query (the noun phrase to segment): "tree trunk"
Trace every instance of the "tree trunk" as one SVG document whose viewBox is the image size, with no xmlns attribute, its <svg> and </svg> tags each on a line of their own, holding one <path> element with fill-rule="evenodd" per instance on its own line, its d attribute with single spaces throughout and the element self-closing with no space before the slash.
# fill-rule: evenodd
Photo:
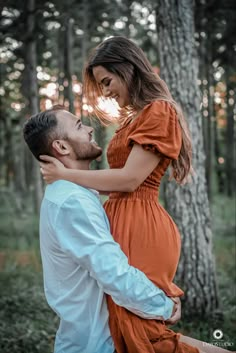
<svg viewBox="0 0 236 353">
<path fill-rule="evenodd" d="M 207 127 L 207 122 L 208 118 L 204 114 L 205 108 L 209 108 L 205 101 L 207 94 L 207 90 L 204 83 L 205 83 L 207 77 L 208 57 L 208 44 L 207 40 L 208 40 L 207 36 L 201 35 L 201 33 L 206 34 L 208 22 L 206 20 L 204 12 L 204 7 L 203 5 L 198 8 L 198 12 L 197 16 L 196 21 L 199 21 L 198 25 L 199 43 L 199 69 L 200 87 L 201 99 L 202 121 L 202 127 L 203 139 L 204 151 L 206 155 L 208 150 Z"/>
<path fill-rule="evenodd" d="M 27 21 L 27 39 L 25 43 L 25 62 L 26 72 L 28 83 L 28 92 L 29 110 L 31 115 L 38 113 L 39 109 L 38 93 L 37 78 L 37 73 L 36 69 L 37 65 L 36 55 L 37 57 L 36 48 L 36 42 L 34 37 L 35 19 L 35 0 L 27 0 L 27 14 L 28 12 Z M 37 213 L 39 212 L 42 198 L 42 182 L 38 163 L 34 158 L 33 160 L 32 179 L 34 187 L 34 208 Z"/>
<path fill-rule="evenodd" d="M 213 46 L 212 42 L 213 38 L 212 33 L 212 28 L 213 24 L 211 18 L 209 18 L 205 25 L 206 31 L 205 52 L 207 53 L 206 58 L 206 67 L 207 89 L 208 113 L 207 120 L 207 149 L 205 149 L 206 157 L 206 172 L 207 188 L 209 201 L 211 201 L 213 192 L 212 187 L 213 181 L 214 159 L 214 134 L 213 123 L 215 118 L 214 113 L 214 83 L 213 68 L 212 63 L 213 65 L 212 50 Z"/>
<path fill-rule="evenodd" d="M 82 69 L 85 65 L 85 63 L 87 59 L 88 52 L 89 36 L 89 21 L 88 23 L 89 15 L 89 11 L 91 11 L 90 7 L 90 3 L 86 0 L 83 0 L 82 5 L 83 17 L 82 26 L 83 34 L 81 46 L 82 63 L 81 68 L 81 75 L 79 78 L 80 82 L 82 81 L 83 77 L 82 73 Z M 82 119 L 83 117 L 83 87 L 82 85 L 82 90 L 79 100 L 80 98 L 80 103 L 79 101 L 80 107 L 80 115 Z"/>
<path fill-rule="evenodd" d="M 62 55 L 62 49 L 64 46 L 64 30 L 62 26 L 58 29 L 57 35 L 58 33 L 57 46 L 57 55 L 58 75 L 58 83 L 59 89 L 58 96 L 59 104 L 63 105 L 64 101 L 64 85 L 63 87 L 64 81 L 64 66 L 65 68 L 64 61 L 64 55 Z"/>
<path fill-rule="evenodd" d="M 5 161 L 4 165 L 6 166 L 6 173 L 5 177 L 6 181 L 6 186 L 7 186 L 9 190 L 13 191 L 13 185 L 14 165 L 14 157 L 13 148 L 14 144 L 13 139 L 13 128 L 11 118 L 5 120 L 5 151 L 4 155 L 5 157 Z"/>
<path fill-rule="evenodd" d="M 225 183 L 224 170 L 222 164 L 221 164 L 219 159 L 221 155 L 219 137 L 217 123 L 216 115 L 216 111 L 214 112 L 215 118 L 213 122 L 214 138 L 214 148 L 215 166 L 217 186 L 217 190 L 218 192 L 223 194 L 225 189 Z"/>
<path fill-rule="evenodd" d="M 89 40 L 89 21 L 88 23 L 89 15 L 89 8 L 91 12 L 92 11 L 89 6 L 90 4 L 87 0 L 83 0 L 83 4 L 82 2 L 83 8 L 83 17 L 82 26 L 83 34 L 81 47 L 82 63 L 82 67 L 84 67 L 87 57 L 88 48 Z M 82 80 L 82 76 L 81 74 L 81 78 Z"/>
<path fill-rule="evenodd" d="M 15 134 L 13 147 L 14 161 L 14 188 L 15 192 L 19 194 L 19 199 L 23 200 L 24 198 L 25 200 L 26 192 L 26 171 L 24 165 L 25 167 L 25 144 L 21 135 L 20 138 Z M 22 119 L 20 119 L 20 120 L 20 124 L 22 127 L 23 123 Z"/>
<path fill-rule="evenodd" d="M 229 87 L 229 70 L 227 64 L 225 67 L 226 89 L 227 108 L 226 112 L 227 116 L 226 140 L 226 181 L 227 179 L 226 186 L 227 194 L 229 197 L 233 197 L 234 193 L 234 183 L 234 179 L 233 175 L 234 173 L 233 169 L 235 165 L 234 150 L 234 125 L 233 110 L 230 105 L 229 102 L 230 97 L 229 92 L 230 88 Z"/>
<path fill-rule="evenodd" d="M 4 174 L 5 164 L 5 123 L 4 121 L 0 119 L 0 165 L 3 167 L 0 170 L 0 180 L 2 180 L 4 184 L 6 179 Z"/>
<path fill-rule="evenodd" d="M 124 15 L 127 19 L 124 30 L 124 34 L 128 39 L 130 36 L 130 26 L 132 22 L 132 15 L 131 6 L 133 2 L 132 0 L 126 0 L 124 4 Z"/>
<path fill-rule="evenodd" d="M 208 198 L 210 202 L 212 198 L 212 188 L 213 166 L 213 138 L 214 140 L 213 131 L 213 127 L 214 111 L 213 106 L 214 102 L 213 101 L 214 97 L 213 74 L 212 66 L 211 53 L 211 37 L 209 34 L 209 56 L 207 62 L 207 69 L 208 101 L 208 105 L 207 128 L 207 136 L 208 146 L 206 156 L 206 176 L 207 184 Z"/>
<path fill-rule="evenodd" d="M 207 194 L 205 171 L 205 160 L 202 131 L 202 122 L 200 108 L 199 88 L 197 84 L 198 64 L 194 42 L 194 24 L 193 1 L 189 0 L 158 0 L 156 10 L 156 19 L 159 42 L 159 48 L 161 75 L 167 83 L 174 98 L 182 107 L 187 118 L 192 136 L 193 150 L 193 164 L 195 172 L 191 183 L 179 188 L 174 182 L 166 184 L 166 201 L 168 210 L 178 225 L 182 238 L 182 254 L 179 265 L 176 280 L 182 287 L 185 292 L 185 315 L 209 316 L 218 306 L 218 300 L 215 273 L 214 259 L 212 253 L 212 235 L 209 205 Z"/>
<path fill-rule="evenodd" d="M 106 137 L 107 127 L 104 126 L 98 122 L 97 122 L 92 125 L 94 125 L 95 135 L 95 139 L 99 146 L 102 148 L 103 152 L 102 156 L 97 159 L 99 160 L 94 161 L 93 165 L 94 169 L 104 169 L 106 168 L 105 164 L 106 158 L 106 154 L 105 150 L 106 146 Z"/>
<path fill-rule="evenodd" d="M 73 20 L 66 16 L 65 23 L 65 32 L 64 61 L 65 69 L 64 67 L 65 77 L 65 81 L 63 82 L 66 82 L 64 94 L 65 99 L 67 99 L 69 104 L 69 111 L 74 114 L 75 110 L 74 109 L 74 100 L 72 88 L 72 83 L 73 61 Z"/>
</svg>

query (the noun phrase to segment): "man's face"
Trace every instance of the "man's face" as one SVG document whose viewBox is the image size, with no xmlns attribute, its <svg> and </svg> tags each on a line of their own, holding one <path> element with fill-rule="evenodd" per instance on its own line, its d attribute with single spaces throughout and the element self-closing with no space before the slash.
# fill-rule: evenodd
<svg viewBox="0 0 236 353">
<path fill-rule="evenodd" d="M 97 158 L 102 154 L 102 150 L 95 141 L 92 136 L 93 132 L 93 128 L 82 124 L 81 119 L 70 113 L 63 110 L 56 113 L 58 121 L 58 127 L 66 137 L 65 141 L 69 144 L 72 150 L 71 157 L 76 160 L 87 160 L 91 161 Z"/>
</svg>

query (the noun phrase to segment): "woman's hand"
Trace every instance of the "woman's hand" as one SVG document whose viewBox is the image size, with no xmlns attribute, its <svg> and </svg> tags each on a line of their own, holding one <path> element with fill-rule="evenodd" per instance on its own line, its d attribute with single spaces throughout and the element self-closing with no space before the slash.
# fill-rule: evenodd
<svg viewBox="0 0 236 353">
<path fill-rule="evenodd" d="M 57 180 L 62 179 L 63 179 L 64 173 L 63 173 L 66 169 L 65 167 L 60 161 L 53 157 L 46 155 L 42 155 L 41 157 L 40 155 L 40 160 L 42 160 L 45 162 L 40 162 L 40 170 L 42 174 L 44 180 L 49 184 Z"/>
</svg>

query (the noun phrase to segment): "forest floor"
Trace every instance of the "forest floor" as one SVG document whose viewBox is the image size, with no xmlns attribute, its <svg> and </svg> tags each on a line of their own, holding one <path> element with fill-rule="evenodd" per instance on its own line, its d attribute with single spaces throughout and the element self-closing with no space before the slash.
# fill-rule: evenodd
<svg viewBox="0 0 236 353">
<path fill-rule="evenodd" d="M 21 353 L 52 353 L 54 336 L 58 324 L 58 320 L 46 303 L 44 298 L 38 236 L 38 219 L 28 211 L 23 212 L 18 206 L 11 202 L 11 205 L 2 203 L 0 207 L 0 283 L 1 287 L 0 300 L 0 351 L 6 353 L 16 352 Z M 208 320 L 194 319 L 190 321 L 184 320 L 177 324 L 173 329 L 182 333 L 204 341 L 210 344 L 221 346 L 231 351 L 236 351 L 236 267 L 235 210 L 235 200 L 222 196 L 214 196 L 212 204 L 213 248 L 216 260 L 216 268 L 221 311 Z M 214 330 L 222 330 L 223 336 L 221 340 L 216 340 L 213 335 Z M 214 352 L 214 346 L 211 351 Z"/>
</svg>

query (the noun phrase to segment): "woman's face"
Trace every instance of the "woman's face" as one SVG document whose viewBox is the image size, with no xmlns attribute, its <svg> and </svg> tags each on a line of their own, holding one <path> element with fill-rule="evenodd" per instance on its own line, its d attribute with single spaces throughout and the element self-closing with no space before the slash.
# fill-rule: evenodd
<svg viewBox="0 0 236 353">
<path fill-rule="evenodd" d="M 121 80 L 119 76 L 108 71 L 102 66 L 97 66 L 93 68 L 93 74 L 96 81 L 99 85 L 101 88 L 102 92 L 105 97 L 109 97 L 115 99 L 120 107 L 120 108 L 124 108 L 126 106 L 130 104 L 130 96 L 128 90 L 128 88 L 125 82 Z"/>
</svg>

